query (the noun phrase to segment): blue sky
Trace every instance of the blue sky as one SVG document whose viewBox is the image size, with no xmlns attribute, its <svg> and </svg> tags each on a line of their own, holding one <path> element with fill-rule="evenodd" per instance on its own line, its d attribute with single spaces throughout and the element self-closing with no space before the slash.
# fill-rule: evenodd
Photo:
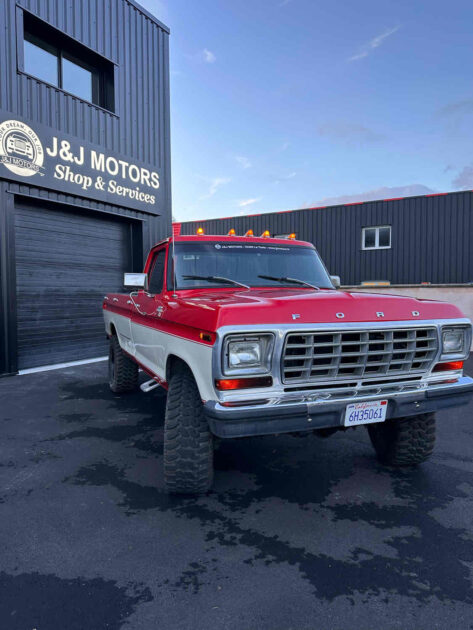
<svg viewBox="0 0 473 630">
<path fill-rule="evenodd" d="M 473 3 L 465 1 L 372 0 L 219 0 L 141 0 L 142 4 L 171 28 L 171 95 L 173 214 L 180 221 L 297 208 L 351 200 L 473 188 L 473 88 L 472 51 Z"/>
</svg>

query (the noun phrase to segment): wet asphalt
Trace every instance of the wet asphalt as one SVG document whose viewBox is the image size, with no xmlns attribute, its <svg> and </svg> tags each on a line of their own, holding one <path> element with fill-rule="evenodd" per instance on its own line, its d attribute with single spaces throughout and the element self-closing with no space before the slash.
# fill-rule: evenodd
<svg viewBox="0 0 473 630">
<path fill-rule="evenodd" d="M 223 442 L 216 454 L 216 483 L 210 495 L 198 498 L 172 498 L 163 493 L 162 455 L 164 395 L 156 390 L 148 394 L 114 395 L 108 389 L 105 363 L 0 379 L 0 630 L 203 629 L 324 630 L 473 629 L 473 405 L 439 414 L 437 447 L 432 460 L 418 468 L 400 471 L 378 465 L 363 427 L 327 438 L 279 436 Z M 471 359 L 467 370 L 473 374 Z"/>
</svg>

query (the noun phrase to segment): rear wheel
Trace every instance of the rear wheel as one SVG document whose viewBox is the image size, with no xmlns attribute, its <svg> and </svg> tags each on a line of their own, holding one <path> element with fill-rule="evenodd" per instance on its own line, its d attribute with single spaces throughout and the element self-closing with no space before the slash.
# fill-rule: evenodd
<svg viewBox="0 0 473 630">
<path fill-rule="evenodd" d="M 164 473 L 166 490 L 170 493 L 189 494 L 199 494 L 207 492 L 211 487 L 213 479 L 213 436 L 209 430 L 207 421 L 204 414 L 203 406 L 195 380 L 189 368 L 181 362 L 176 367 L 170 379 L 166 405 L 164 440 Z"/>
<path fill-rule="evenodd" d="M 428 459 L 432 453 L 434 449 L 436 428 L 435 416 L 432 412 L 421 415 L 390 420 L 383 423 L 372 424 L 367 426 L 370 438 L 378 458 L 382 463 L 394 466 L 407 466 L 420 464 Z"/>
<path fill-rule="evenodd" d="M 110 336 L 109 359 L 108 365 L 109 369 L 109 381 L 110 389 L 115 393 L 122 393 L 134 391 L 138 384 L 138 365 L 124 353 L 116 335 Z"/>
</svg>

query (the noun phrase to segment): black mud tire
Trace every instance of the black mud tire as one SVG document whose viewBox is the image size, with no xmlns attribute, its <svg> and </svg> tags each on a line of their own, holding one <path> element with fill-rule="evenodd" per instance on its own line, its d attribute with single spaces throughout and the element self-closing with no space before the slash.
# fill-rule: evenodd
<svg viewBox="0 0 473 630">
<path fill-rule="evenodd" d="M 426 461 L 432 453 L 435 445 L 436 422 L 434 413 L 427 413 L 416 416 L 389 420 L 384 423 L 371 424 L 367 426 L 370 438 L 379 460 L 384 464 L 397 467 L 418 465 Z"/>
<path fill-rule="evenodd" d="M 210 431 L 204 413 L 202 401 L 194 378 L 189 368 L 183 362 L 176 365 L 170 380 L 166 405 L 164 436 L 164 477 L 166 491 L 171 494 L 203 494 L 209 490 L 213 481 L 213 437 Z"/>
<path fill-rule="evenodd" d="M 122 349 L 116 335 L 110 336 L 109 358 L 108 362 L 109 374 L 109 385 L 112 392 L 117 393 L 124 393 L 133 391 L 137 388 L 138 382 L 138 373 L 139 369 L 137 364 L 131 359 L 126 354 Z"/>
</svg>

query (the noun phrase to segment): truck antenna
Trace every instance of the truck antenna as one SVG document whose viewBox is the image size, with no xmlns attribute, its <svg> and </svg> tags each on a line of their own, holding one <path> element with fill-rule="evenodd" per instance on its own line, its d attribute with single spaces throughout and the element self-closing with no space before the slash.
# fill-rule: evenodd
<svg viewBox="0 0 473 630">
<path fill-rule="evenodd" d="M 173 229 L 172 240 L 172 254 L 173 276 L 173 292 L 172 296 L 173 298 L 177 298 L 178 297 L 176 293 L 177 281 L 176 270 L 175 249 L 175 236 L 174 231 Z"/>
</svg>

